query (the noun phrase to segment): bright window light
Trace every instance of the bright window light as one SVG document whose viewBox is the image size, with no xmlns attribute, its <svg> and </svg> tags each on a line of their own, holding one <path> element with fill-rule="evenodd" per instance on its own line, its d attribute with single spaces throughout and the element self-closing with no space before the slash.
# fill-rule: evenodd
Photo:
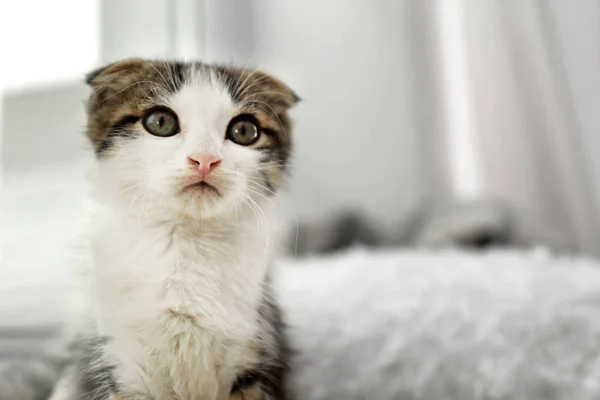
<svg viewBox="0 0 600 400">
<path fill-rule="evenodd" d="M 467 63 L 467 53 L 464 22 L 461 17 L 463 13 L 463 2 L 459 0 L 445 0 L 438 2 L 438 15 L 440 27 L 440 35 L 442 54 L 444 90 L 446 97 L 445 103 L 448 108 L 447 113 L 448 144 L 450 153 L 450 167 L 455 187 L 458 191 L 457 195 L 467 198 L 474 198 L 481 191 L 481 178 L 477 170 L 476 134 L 472 112 L 472 100 L 470 96 L 469 73 Z"/>
<path fill-rule="evenodd" d="M 99 46 L 99 9 L 97 0 L 81 0 L 21 1 L 2 1 L 2 15 L 1 32 L 3 44 L 3 55 L 0 70 L 0 90 L 17 89 L 25 87 L 50 84 L 56 81 L 76 78 L 94 66 L 98 58 Z"/>
</svg>

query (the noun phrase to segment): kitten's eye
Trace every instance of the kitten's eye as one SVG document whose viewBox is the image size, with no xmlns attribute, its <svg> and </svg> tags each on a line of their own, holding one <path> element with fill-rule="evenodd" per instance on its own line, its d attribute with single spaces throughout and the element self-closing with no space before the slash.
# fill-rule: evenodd
<svg viewBox="0 0 600 400">
<path fill-rule="evenodd" d="M 155 108 L 149 111 L 144 117 L 142 121 L 142 125 L 150 134 L 161 137 L 167 137 L 175 135 L 179 132 L 179 128 L 178 119 L 174 112 L 164 106 L 159 108 Z"/>
<path fill-rule="evenodd" d="M 256 142 L 259 138 L 260 132 L 256 124 L 248 117 L 244 116 L 234 118 L 229 124 L 226 134 L 226 138 L 239 145 L 248 146 Z"/>
</svg>

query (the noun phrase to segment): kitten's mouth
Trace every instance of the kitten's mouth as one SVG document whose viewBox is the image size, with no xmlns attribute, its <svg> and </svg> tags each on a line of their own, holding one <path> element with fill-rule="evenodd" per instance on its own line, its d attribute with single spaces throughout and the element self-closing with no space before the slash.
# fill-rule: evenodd
<svg viewBox="0 0 600 400">
<path fill-rule="evenodd" d="M 216 195 L 220 196 L 220 194 L 219 190 L 212 185 L 204 181 L 200 181 L 187 186 L 181 191 L 184 193 L 193 192 L 202 193 L 200 194 L 209 193 L 216 194 Z"/>
</svg>

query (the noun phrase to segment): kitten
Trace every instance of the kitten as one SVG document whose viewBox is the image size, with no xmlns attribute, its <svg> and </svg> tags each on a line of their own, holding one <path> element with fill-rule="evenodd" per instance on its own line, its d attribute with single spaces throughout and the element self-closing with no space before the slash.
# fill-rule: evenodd
<svg viewBox="0 0 600 400">
<path fill-rule="evenodd" d="M 199 400 L 240 399 L 290 399 L 286 391 L 286 344 L 278 308 L 269 291 L 269 268 L 274 246 L 269 230 L 274 211 L 273 200 L 284 179 L 292 144 L 289 110 L 299 99 L 285 84 L 261 72 L 195 63 L 125 60 L 90 73 L 87 82 L 93 89 L 88 105 L 88 134 L 98 159 L 92 193 L 90 278 L 83 327 L 78 330 L 72 349 L 74 355 L 53 392 L 52 400 L 83 398 L 98 400 L 113 399 Z"/>
</svg>

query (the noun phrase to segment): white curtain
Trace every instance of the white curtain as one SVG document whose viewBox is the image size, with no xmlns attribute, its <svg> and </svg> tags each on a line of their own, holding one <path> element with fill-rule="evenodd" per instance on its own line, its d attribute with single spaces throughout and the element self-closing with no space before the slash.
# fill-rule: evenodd
<svg viewBox="0 0 600 400">
<path fill-rule="evenodd" d="M 413 26 L 415 37 L 415 60 L 420 64 L 418 81 L 421 88 L 419 101 L 420 119 L 426 141 L 423 167 L 428 170 L 430 208 L 424 225 L 417 236 L 417 244 L 469 243 L 474 245 L 495 242 L 529 245 L 540 242 L 557 248 L 600 254 L 600 234 L 594 186 L 582 147 L 582 131 L 573 105 L 572 90 L 558 39 L 555 10 L 549 1 L 446 0 L 415 2 Z M 578 2 L 570 2 L 576 8 Z"/>
</svg>

